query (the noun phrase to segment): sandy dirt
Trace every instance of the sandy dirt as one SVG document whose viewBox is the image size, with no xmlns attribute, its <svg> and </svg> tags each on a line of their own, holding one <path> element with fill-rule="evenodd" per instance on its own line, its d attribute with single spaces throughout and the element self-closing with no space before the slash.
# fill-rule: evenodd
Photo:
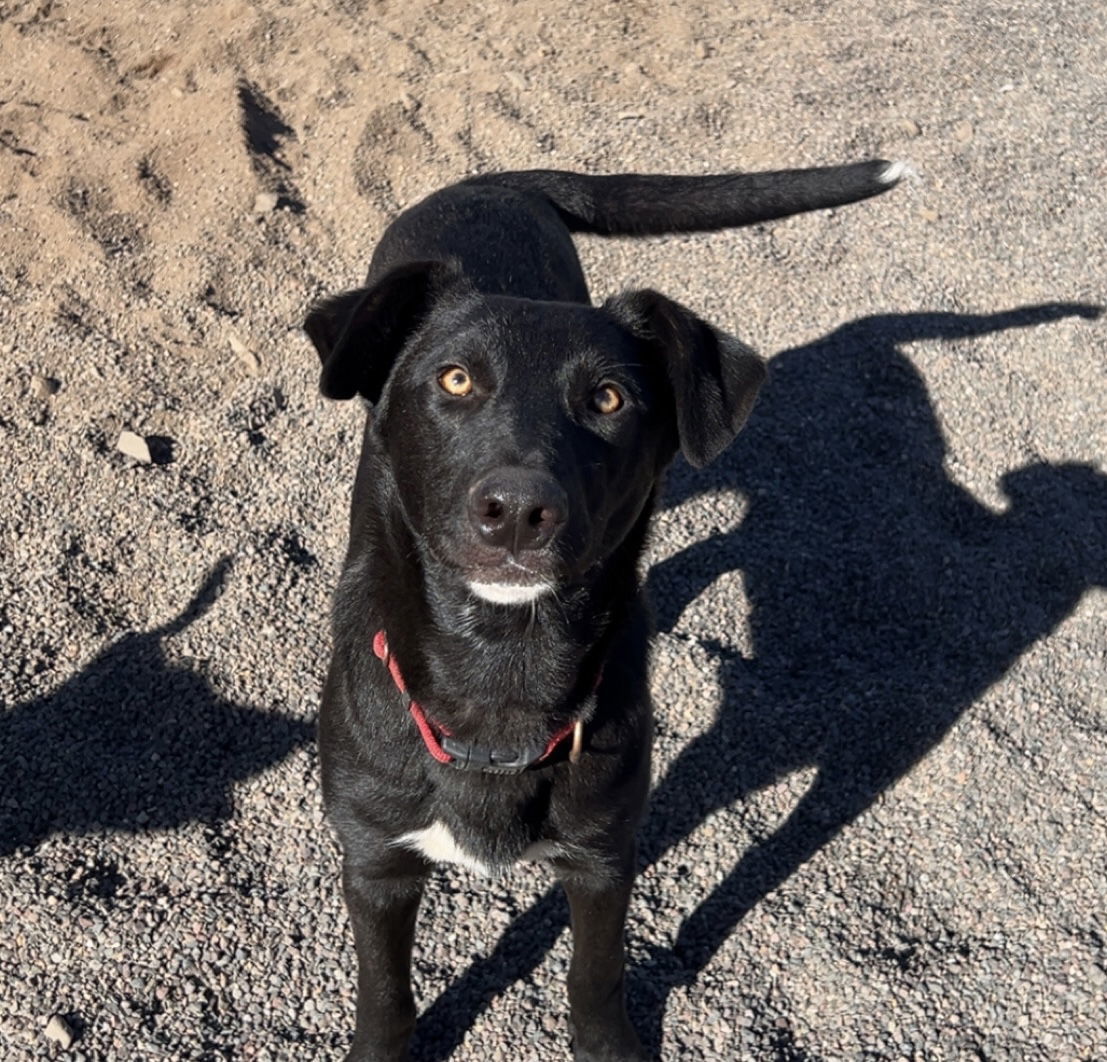
<svg viewBox="0 0 1107 1062">
<path fill-rule="evenodd" d="M 1106 9 L 1069 0 L 845 3 L 284 2 L 0 3 L 0 1058 L 340 1058 L 352 1028 L 353 956 L 337 884 L 338 853 L 322 818 L 312 732 L 362 414 L 318 397 L 317 362 L 299 327 L 312 299 L 357 284 L 384 224 L 404 205 L 465 174 L 507 168 L 708 172 L 903 157 L 918 176 L 870 203 L 719 235 L 582 244 L 595 296 L 649 284 L 686 303 L 771 356 L 771 382 L 744 436 L 709 470 L 673 469 L 652 552 L 659 614 L 657 792 L 642 839 L 642 873 L 629 928 L 631 1010 L 648 1046 L 662 1059 L 1099 1059 L 1107 1056 L 1107 657 L 1107 326 L 1096 310 L 1107 300 Z M 539 867 L 490 884 L 453 870 L 440 874 L 424 909 L 414 971 L 421 1010 L 416 1058 L 567 1058 L 563 984 L 569 945 L 562 902 Z"/>
</svg>

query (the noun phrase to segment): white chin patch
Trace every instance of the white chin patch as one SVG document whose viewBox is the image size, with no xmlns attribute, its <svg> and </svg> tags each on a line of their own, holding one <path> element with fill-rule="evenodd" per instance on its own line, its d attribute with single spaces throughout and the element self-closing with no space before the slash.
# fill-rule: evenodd
<svg viewBox="0 0 1107 1062">
<path fill-rule="evenodd" d="M 520 605 L 532 602 L 551 590 L 549 584 L 541 583 L 526 586 L 522 585 L 489 583 L 470 581 L 467 586 L 475 596 L 492 603 L 508 605 Z"/>
</svg>

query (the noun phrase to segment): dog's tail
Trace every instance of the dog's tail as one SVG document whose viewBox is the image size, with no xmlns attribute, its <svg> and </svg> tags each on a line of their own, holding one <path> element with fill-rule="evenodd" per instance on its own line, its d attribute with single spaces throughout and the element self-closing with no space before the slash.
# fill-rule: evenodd
<svg viewBox="0 0 1107 1062">
<path fill-rule="evenodd" d="M 484 174 L 463 183 L 499 186 L 540 195 L 553 205 L 571 231 L 608 235 L 642 236 L 678 232 L 708 231 L 753 224 L 812 210 L 835 207 L 878 195 L 896 185 L 910 169 L 903 163 L 876 160 L 846 165 L 792 170 L 695 176 L 621 174 L 594 176 L 552 169 Z"/>
</svg>

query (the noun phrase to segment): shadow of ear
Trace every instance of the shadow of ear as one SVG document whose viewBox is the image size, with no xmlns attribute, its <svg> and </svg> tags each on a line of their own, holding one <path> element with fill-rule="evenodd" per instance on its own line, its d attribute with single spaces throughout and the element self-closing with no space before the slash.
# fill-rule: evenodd
<svg viewBox="0 0 1107 1062">
<path fill-rule="evenodd" d="M 850 397 L 866 402 L 892 401 L 899 392 L 900 406 L 920 419 L 919 431 L 901 438 L 901 445 L 912 445 L 914 456 L 926 455 L 940 464 L 945 448 L 920 375 L 897 348 L 910 343 L 927 340 L 966 340 L 1013 329 L 1046 326 L 1068 318 L 1095 321 L 1102 317 L 1103 307 L 1085 303 L 1051 302 L 987 314 L 932 312 L 876 315 L 856 320 L 810 344 L 781 352 L 768 361 L 769 375 L 747 425 L 735 443 L 706 472 L 698 472 L 678 458 L 669 473 L 662 506 L 669 509 L 708 489 L 746 488 L 744 481 L 751 472 L 751 484 L 771 491 L 777 484 L 764 474 L 766 470 L 779 468 L 771 462 L 787 457 L 779 445 L 802 433 L 831 445 L 828 458 L 846 450 L 842 434 L 871 421 L 862 406 L 853 417 L 849 408 Z M 868 374 L 880 383 L 867 392 L 861 384 Z M 828 406 L 824 411 L 821 398 L 825 394 Z M 787 469 L 781 468 L 786 483 Z"/>
</svg>

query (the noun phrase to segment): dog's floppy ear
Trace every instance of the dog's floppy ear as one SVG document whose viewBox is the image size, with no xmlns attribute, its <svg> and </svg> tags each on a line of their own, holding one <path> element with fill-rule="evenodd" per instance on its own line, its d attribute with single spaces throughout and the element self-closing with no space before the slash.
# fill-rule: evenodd
<svg viewBox="0 0 1107 1062">
<path fill-rule="evenodd" d="M 700 469 L 725 449 L 744 425 L 766 374 L 764 361 L 751 349 L 733 337 L 714 328 L 685 307 L 655 291 L 646 289 L 624 293 L 608 300 L 605 306 L 626 327 L 648 345 L 663 361 L 674 398 L 677 432 L 681 451 L 690 464 Z"/>
<path fill-rule="evenodd" d="M 304 329 L 318 351 L 322 364 L 320 387 L 324 396 L 334 399 L 348 399 L 359 393 L 373 405 L 377 402 L 396 358 L 408 337 L 418 328 L 433 302 L 460 275 L 455 264 L 439 262 L 415 262 L 398 267 L 371 286 L 342 293 L 322 300 L 311 309 L 304 323 Z"/>
</svg>

